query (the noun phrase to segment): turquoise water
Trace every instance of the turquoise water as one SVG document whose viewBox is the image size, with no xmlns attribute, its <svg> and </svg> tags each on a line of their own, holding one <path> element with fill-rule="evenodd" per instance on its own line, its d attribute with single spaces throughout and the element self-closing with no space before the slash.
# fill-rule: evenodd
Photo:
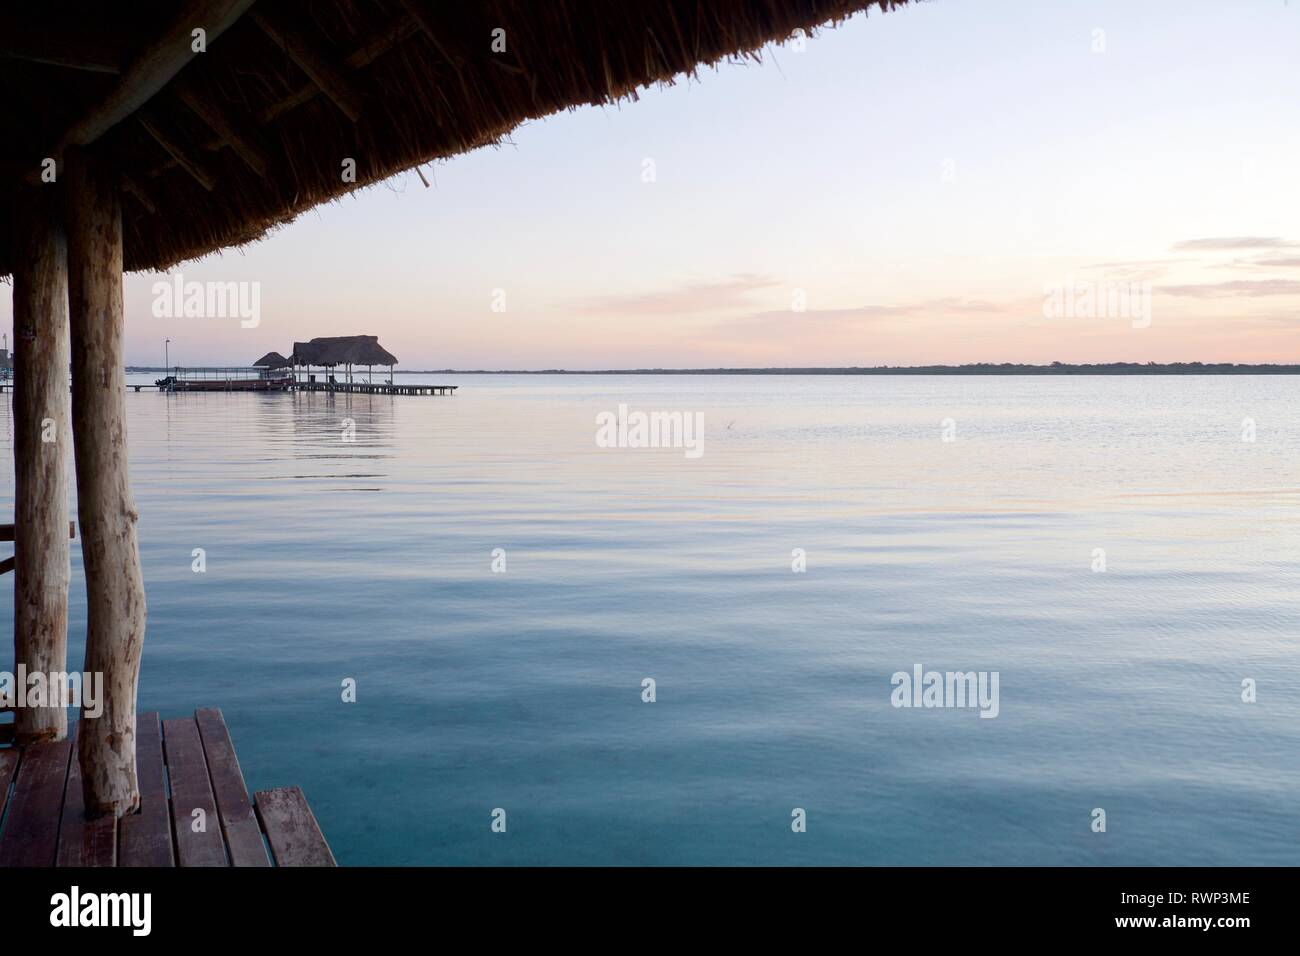
<svg viewBox="0 0 1300 956">
<path fill-rule="evenodd" d="M 456 376 L 456 398 L 129 393 L 130 436 L 149 609 L 140 706 L 176 716 L 204 704 L 224 709 L 250 788 L 301 784 L 342 864 L 1300 864 L 1300 616 L 1296 607 L 1300 381 L 1278 377 L 1117 378 Z M 1000 673 L 1000 712 L 891 707 L 892 673 L 924 668 Z M 680 448 L 597 448 L 595 416 L 618 407 L 703 413 L 703 455 L 689 460 Z M 75 546 L 70 664 L 80 663 L 85 606 Z M 12 413 L 5 398 L 0 505 L 12 513 Z M 807 833 L 791 832 L 792 809 L 807 811 Z M 1107 811 L 1107 833 L 1091 832 L 1093 808 Z M 1257 681 L 1258 701 L 1242 702 L 1242 679 Z M 357 702 L 341 701 L 343 679 L 357 680 Z M 206 549 L 206 573 L 192 572 L 193 548 Z M 491 832 L 493 809 L 506 810 L 506 833 Z M 805 549 L 807 572 L 791 572 L 793 549 Z M 655 679 L 656 702 L 642 702 L 642 679 Z M 1243 418 L 1254 419 L 1257 440 L 1242 442 Z M 491 571 L 495 548 L 505 549 L 506 572 Z"/>
</svg>

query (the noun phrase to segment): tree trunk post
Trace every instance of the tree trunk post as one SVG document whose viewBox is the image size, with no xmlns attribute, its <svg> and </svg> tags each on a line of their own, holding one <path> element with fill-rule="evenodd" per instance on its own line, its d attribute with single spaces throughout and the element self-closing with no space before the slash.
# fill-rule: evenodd
<svg viewBox="0 0 1300 956">
<path fill-rule="evenodd" d="M 13 272 L 15 524 L 14 619 L 15 668 L 47 675 L 66 672 L 70 564 L 68 490 L 71 441 L 69 416 L 67 284 L 66 244 L 58 185 L 46 184 L 25 190 L 15 215 L 15 251 L 18 258 Z M 15 711 L 15 739 L 20 745 L 65 738 L 68 728 L 63 700 L 45 700 L 45 706 L 25 706 Z"/>
<path fill-rule="evenodd" d="M 115 175 L 88 150 L 69 149 L 66 156 L 65 188 L 72 365 L 72 402 L 78 506 L 87 593 L 86 672 L 103 674 L 103 711 L 92 720 L 84 707 L 77 745 L 87 815 L 128 814 L 140 805 L 136 767 L 136 697 L 146 618 L 145 598 L 136 531 L 137 515 L 128 476 L 123 328 L 123 246 L 120 191 Z"/>
</svg>

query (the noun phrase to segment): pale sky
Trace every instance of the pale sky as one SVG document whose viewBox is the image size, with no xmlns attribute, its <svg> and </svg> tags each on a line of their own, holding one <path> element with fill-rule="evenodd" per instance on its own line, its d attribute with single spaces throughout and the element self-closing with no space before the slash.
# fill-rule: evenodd
<svg viewBox="0 0 1300 956">
<path fill-rule="evenodd" d="M 1281 0 L 935 0 L 885 15 L 860 16 L 807 42 L 765 50 L 762 64 L 728 65 L 612 108 L 586 108 L 527 124 L 508 143 L 426 168 L 428 190 L 412 172 L 311 213 L 260 243 L 177 268 L 186 280 L 260 282 L 260 326 L 245 330 L 236 318 L 156 318 L 151 314 L 153 273 L 127 279 L 127 362 L 162 365 L 164 338 L 171 338 L 171 361 L 189 365 L 242 364 L 315 335 L 376 334 L 407 368 L 571 368 L 922 364 L 985 361 L 1300 361 L 1300 3 Z M 1151 282 L 1149 325 L 1110 315 L 1045 318 L 1045 294 L 1070 282 Z M 9 295 L 0 295 L 6 327 L 12 318 Z M 492 311 L 496 289 L 504 292 L 505 311 Z"/>
</svg>

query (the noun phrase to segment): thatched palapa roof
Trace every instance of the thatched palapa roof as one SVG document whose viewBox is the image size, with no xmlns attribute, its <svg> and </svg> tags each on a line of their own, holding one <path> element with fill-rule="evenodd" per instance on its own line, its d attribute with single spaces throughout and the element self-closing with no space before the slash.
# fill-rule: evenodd
<svg viewBox="0 0 1300 956">
<path fill-rule="evenodd" d="M 7 3 L 0 15 L 0 88 L 5 94 L 0 170 L 8 182 L 40 184 L 46 157 L 59 161 L 70 146 L 99 150 L 122 176 L 125 268 L 157 269 L 253 239 L 313 206 L 411 167 L 497 141 L 523 122 L 565 109 L 635 97 L 638 89 L 735 55 L 753 55 L 762 45 L 869 8 L 891 9 L 905 0 L 265 0 L 45 0 Z M 0 276 L 10 273 L 14 260 L 10 231 L 0 229 Z M 0 189 L 0 222 L 11 222 L 14 195 Z M 207 48 L 195 53 L 194 30 L 202 28 Z M 349 162 L 355 162 L 355 181 L 345 176 Z"/>
<path fill-rule="evenodd" d="M 329 367 L 351 364 L 355 366 L 388 365 L 398 365 L 397 358 L 377 343 L 377 336 L 358 335 L 354 336 L 324 337 L 314 338 L 307 343 L 295 342 L 290 364 Z"/>
<path fill-rule="evenodd" d="M 252 367 L 258 367 L 272 369 L 277 369 L 289 367 L 293 364 L 289 360 L 276 351 L 269 352 L 254 363 Z"/>
</svg>

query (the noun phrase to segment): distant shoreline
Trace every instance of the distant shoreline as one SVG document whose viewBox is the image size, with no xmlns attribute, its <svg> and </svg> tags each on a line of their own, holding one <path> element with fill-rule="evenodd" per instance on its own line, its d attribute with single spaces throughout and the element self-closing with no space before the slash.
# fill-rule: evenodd
<svg viewBox="0 0 1300 956">
<path fill-rule="evenodd" d="M 1054 363 L 1049 365 L 993 364 L 853 367 L 723 368 L 673 369 L 667 368 L 615 369 L 450 369 L 396 370 L 396 374 L 453 375 L 1193 375 L 1300 375 L 1300 364 L 1193 363 L 1125 363 L 1079 364 Z M 168 371 L 158 367 L 128 366 L 126 372 L 143 373 Z M 354 371 L 354 377 L 365 372 Z"/>
</svg>

